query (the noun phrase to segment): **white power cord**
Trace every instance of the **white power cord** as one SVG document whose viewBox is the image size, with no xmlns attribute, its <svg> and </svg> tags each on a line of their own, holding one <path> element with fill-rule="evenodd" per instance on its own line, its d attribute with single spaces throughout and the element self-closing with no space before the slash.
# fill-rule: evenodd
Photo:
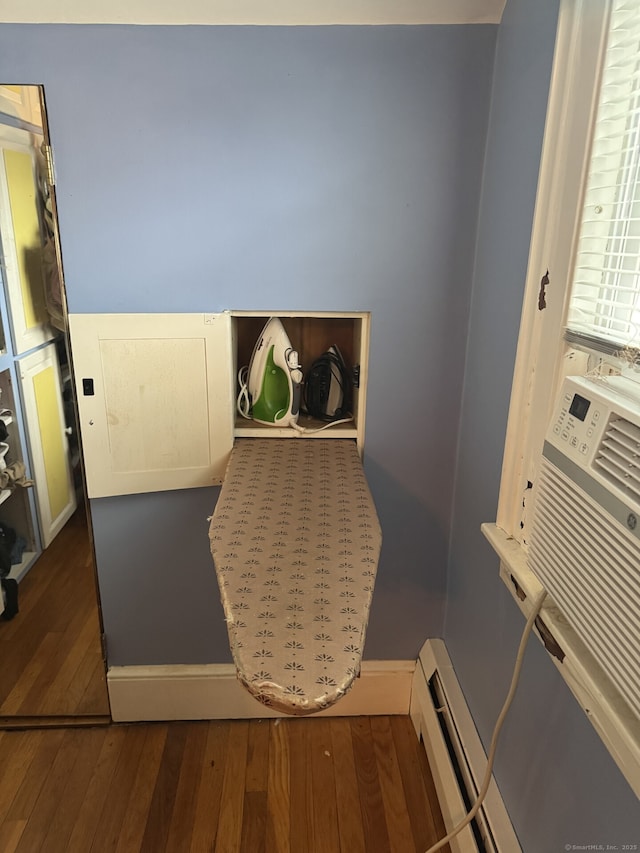
<svg viewBox="0 0 640 853">
<path fill-rule="evenodd" d="M 309 428 L 300 426 L 296 423 L 291 425 L 298 433 L 305 434 L 316 433 L 340 424 L 348 423 L 353 421 L 353 417 L 349 417 L 329 422 L 318 428 Z"/>
<path fill-rule="evenodd" d="M 238 372 L 238 381 L 240 390 L 237 397 L 236 404 L 237 411 L 243 418 L 251 420 L 251 416 L 250 412 L 251 408 L 251 404 L 248 392 L 248 386 L 247 382 L 248 374 L 248 367 L 244 365 Z"/>
<path fill-rule="evenodd" d="M 494 761 L 500 732 L 515 695 L 524 658 L 527 642 L 535 621 L 540 612 L 547 594 L 544 589 L 534 601 L 532 610 L 527 621 L 521 638 L 515 663 L 510 687 L 501 711 L 495 725 L 488 754 L 485 775 L 476 800 L 468 814 L 448 835 L 429 848 L 425 853 L 434 853 L 439 850 L 465 828 L 473 819 L 480 808 L 490 786 Z"/>
</svg>

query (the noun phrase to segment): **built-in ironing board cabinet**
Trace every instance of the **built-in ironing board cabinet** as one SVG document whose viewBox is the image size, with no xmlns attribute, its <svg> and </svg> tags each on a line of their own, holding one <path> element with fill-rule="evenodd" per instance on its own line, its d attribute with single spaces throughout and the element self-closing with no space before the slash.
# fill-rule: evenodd
<svg viewBox="0 0 640 853">
<path fill-rule="evenodd" d="M 364 437 L 370 316 L 365 311 L 344 314 L 276 311 L 305 369 L 333 345 L 338 346 L 355 379 L 352 421 L 321 431 L 323 425 L 302 414 L 298 422 L 305 432 L 286 427 L 268 427 L 240 417 L 236 411 L 238 369 L 249 362 L 252 349 L 271 312 L 228 312 L 205 314 L 70 314 L 69 326 L 89 498 L 217 485 L 223 485 L 210 526 L 211 548 L 227 622 L 231 648 L 241 682 L 262 702 L 287 713 L 302 714 L 320 710 L 344 695 L 358 673 L 381 541 L 380 528 L 361 465 Z"/>
</svg>

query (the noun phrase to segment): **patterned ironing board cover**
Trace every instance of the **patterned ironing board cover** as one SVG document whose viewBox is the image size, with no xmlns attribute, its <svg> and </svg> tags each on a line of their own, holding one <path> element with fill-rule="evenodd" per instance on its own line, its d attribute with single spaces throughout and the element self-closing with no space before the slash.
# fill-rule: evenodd
<svg viewBox="0 0 640 853">
<path fill-rule="evenodd" d="M 306 715 L 327 708 L 344 695 L 358 675 L 381 544 L 381 529 L 354 441 L 334 439 L 238 439 L 234 447 L 210 527 L 210 541 L 226 619 L 231 648 L 240 681 L 262 703 L 285 714 Z"/>
</svg>

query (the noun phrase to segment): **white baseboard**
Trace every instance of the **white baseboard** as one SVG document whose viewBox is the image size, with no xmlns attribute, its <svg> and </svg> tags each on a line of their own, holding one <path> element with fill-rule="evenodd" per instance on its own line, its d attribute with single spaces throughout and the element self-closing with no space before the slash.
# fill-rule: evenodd
<svg viewBox="0 0 640 853">
<path fill-rule="evenodd" d="M 117 722 L 134 721 L 225 719 L 261 719 L 284 716 L 262 705 L 238 682 L 234 665 L 213 664 L 198 666 L 180 665 L 109 667 L 107 677 L 112 719 Z M 409 714 L 412 684 L 416 661 L 364 661 L 360 676 L 350 691 L 332 707 L 314 716 L 399 715 Z"/>
<path fill-rule="evenodd" d="M 443 641 L 428 640 L 421 651 L 414 675 L 410 713 L 417 735 L 422 738 L 431 768 L 447 832 L 451 830 L 465 818 L 467 811 L 438 719 L 438 713 L 448 713 L 457 734 L 457 742 L 462 755 L 463 774 L 468 778 L 467 790 L 472 789 L 471 801 L 475 801 L 475 794 L 481 786 L 486 768 L 486 756 L 482 744 Z M 481 811 L 480 830 L 492 839 L 486 846 L 486 850 L 495 850 L 501 853 L 516 853 L 521 849 L 496 783 L 492 780 Z M 468 826 L 450 842 L 452 853 L 467 853 L 478 849 L 472 832 Z M 429 690 L 429 682 L 436 673 L 446 700 L 444 709 L 436 709 Z"/>
</svg>

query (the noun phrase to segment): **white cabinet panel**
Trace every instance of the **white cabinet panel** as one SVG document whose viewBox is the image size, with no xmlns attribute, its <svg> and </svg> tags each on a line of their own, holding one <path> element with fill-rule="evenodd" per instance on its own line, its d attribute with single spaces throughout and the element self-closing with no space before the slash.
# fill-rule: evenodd
<svg viewBox="0 0 640 853">
<path fill-rule="evenodd" d="M 222 481 L 233 440 L 233 399 L 230 316 L 226 314 L 72 314 L 69 318 L 72 352 L 89 498 L 215 485 Z"/>
<path fill-rule="evenodd" d="M 76 508 L 76 498 L 70 466 L 61 391 L 59 368 L 55 345 L 51 344 L 20 359 L 18 365 L 23 402 L 26 428 L 30 447 L 42 544 L 46 548 L 64 525 Z"/>
</svg>

